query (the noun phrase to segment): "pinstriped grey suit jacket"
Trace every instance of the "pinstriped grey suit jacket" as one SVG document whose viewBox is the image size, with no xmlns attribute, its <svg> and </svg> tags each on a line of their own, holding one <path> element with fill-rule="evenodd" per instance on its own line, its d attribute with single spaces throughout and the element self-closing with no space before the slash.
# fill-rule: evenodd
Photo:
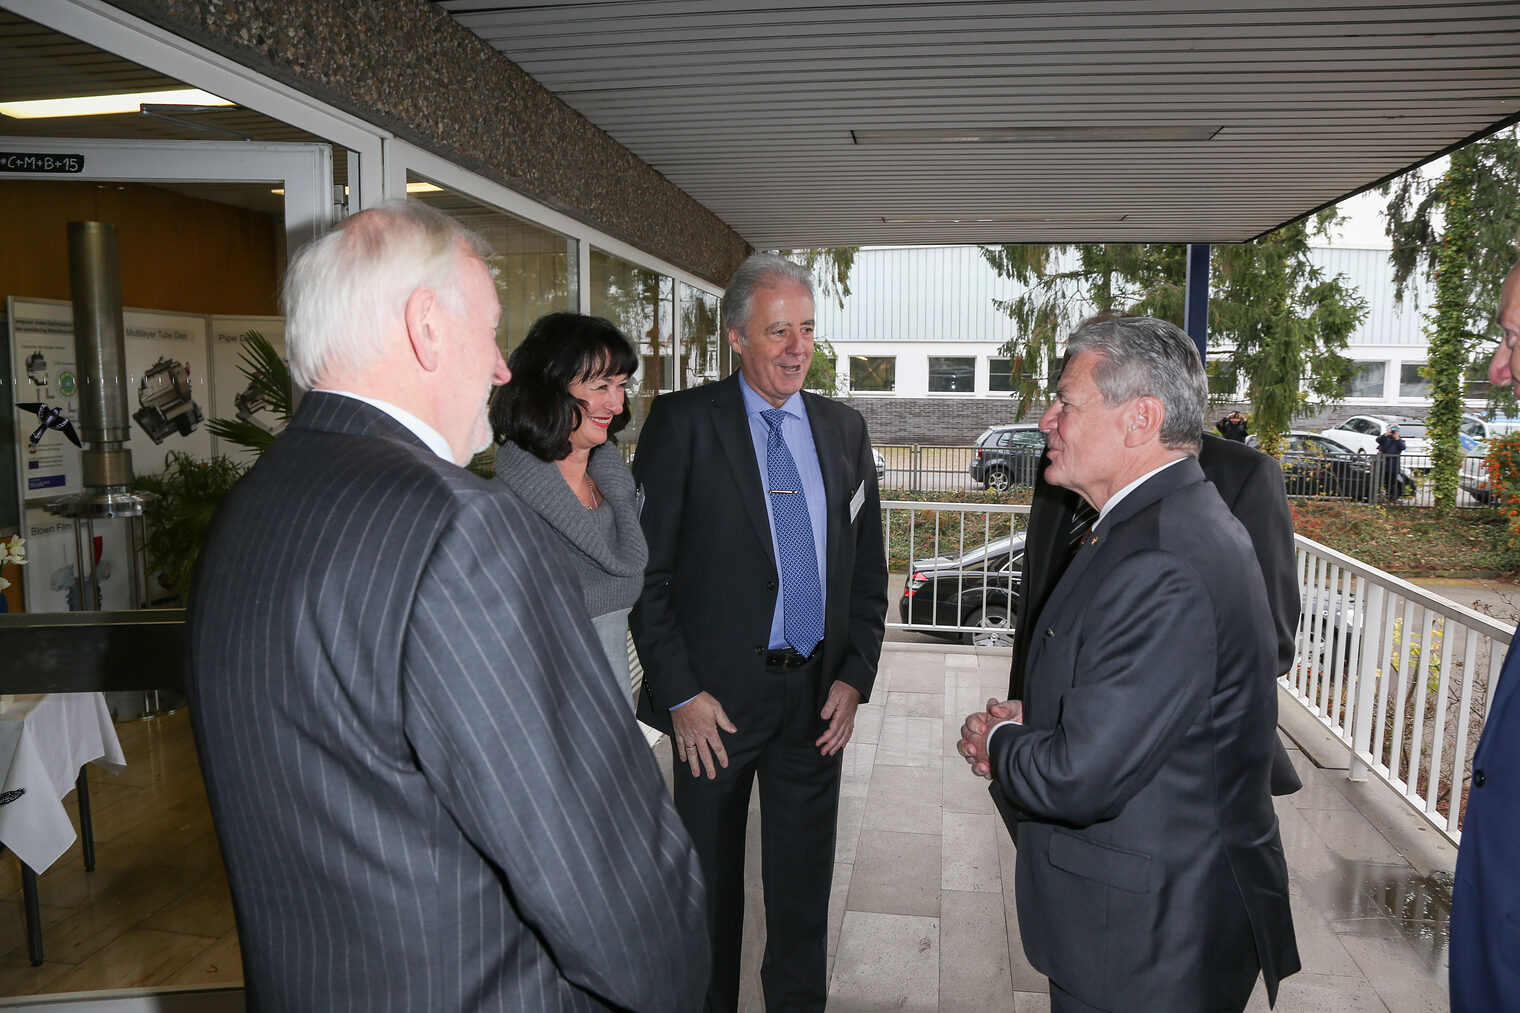
<svg viewBox="0 0 1520 1013">
<path fill-rule="evenodd" d="M 315 391 L 304 399 L 293 422 L 219 509 L 200 558 L 190 612 L 191 711 L 211 806 L 232 890 L 251 1009 L 294 1011 L 597 1010 L 681 1011 L 700 1007 L 708 961 L 700 869 L 647 747 L 615 689 L 575 587 L 547 529 L 506 490 L 439 459 L 389 416 L 357 400 Z"/>
</svg>

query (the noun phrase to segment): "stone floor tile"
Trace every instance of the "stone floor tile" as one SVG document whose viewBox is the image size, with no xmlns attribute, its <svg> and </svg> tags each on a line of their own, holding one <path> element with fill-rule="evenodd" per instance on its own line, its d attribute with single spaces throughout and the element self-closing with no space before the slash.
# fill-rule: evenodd
<svg viewBox="0 0 1520 1013">
<path fill-rule="evenodd" d="M 1015 993 L 1014 1013 L 1050 1013 L 1051 1007 L 1047 988 L 1043 991 L 1020 991 Z"/>
<path fill-rule="evenodd" d="M 1446 1013 L 1449 1007 L 1446 966 L 1434 971 L 1429 970 L 1412 958 L 1410 948 L 1401 939 L 1376 936 L 1343 936 L 1342 942 L 1362 971 L 1367 980 L 1373 984 L 1379 997 L 1390 1013 Z"/>
<path fill-rule="evenodd" d="M 893 668 L 891 672 L 889 691 L 935 694 L 941 694 L 945 685 L 946 667 L 944 657 L 931 653 L 905 653 L 900 656 L 909 660 Z"/>
<path fill-rule="evenodd" d="M 847 906 L 849 911 L 939 917 L 942 852 L 940 834 L 919 834 L 863 830 L 859 838 Z"/>
<path fill-rule="evenodd" d="M 972 813 L 995 814 L 995 807 L 988 790 L 990 782 L 973 774 L 969 766 L 957 756 L 953 759 L 947 758 L 942 767 L 942 797 L 944 809 L 948 811 Z"/>
<path fill-rule="evenodd" d="M 1281 1013 L 1388 1013 L 1375 988 L 1363 977 L 1341 977 L 1301 972 L 1279 982 L 1276 1010 Z M 1264 983 L 1259 980 L 1244 1013 L 1271 1013 Z"/>
<path fill-rule="evenodd" d="M 897 716 L 938 718 L 944 716 L 943 692 L 927 693 L 916 693 L 894 691 L 888 694 L 886 702 L 886 715 L 888 719 Z"/>
<path fill-rule="evenodd" d="M 940 948 L 938 919 L 852 910 L 846 910 L 830 988 L 829 1013 L 881 1013 L 884 1009 L 906 1013 L 939 1013 Z"/>
<path fill-rule="evenodd" d="M 851 878 L 853 873 L 853 866 L 849 863 L 835 862 L 831 886 L 828 922 L 828 934 L 827 951 L 831 958 L 836 954 L 844 915 L 846 911 Z"/>
<path fill-rule="evenodd" d="M 1407 864 L 1407 860 L 1360 812 L 1336 810 L 1299 810 L 1305 821 L 1320 837 L 1331 852 L 1346 860 L 1401 865 Z"/>
<path fill-rule="evenodd" d="M 979 1013 L 985 1011 L 1010 1009 L 1014 1001 L 1004 913 L 1001 894 L 946 890 L 941 898 L 940 939 L 941 944 L 939 1002 L 940 1013 Z"/>
<path fill-rule="evenodd" d="M 885 709 L 884 703 L 863 703 L 857 709 L 854 730 L 851 743 L 877 743 Z"/>
<path fill-rule="evenodd" d="M 866 800 L 862 828 L 938 835 L 941 831 L 943 767 L 878 766 L 873 773 Z"/>
<path fill-rule="evenodd" d="M 964 891 L 1002 895 L 1002 878 L 1000 874 L 997 835 L 1005 832 L 1000 818 L 996 815 L 947 812 L 943 814 L 941 889 L 947 891 Z"/>
<path fill-rule="evenodd" d="M 844 796 L 840 798 L 836 834 L 835 861 L 849 863 L 854 862 L 866 801 L 863 797 Z"/>
<path fill-rule="evenodd" d="M 876 744 L 859 742 L 852 740 L 842 752 L 842 769 L 840 793 L 842 797 L 861 796 L 866 796 L 875 763 Z"/>
<path fill-rule="evenodd" d="M 877 742 L 877 766 L 937 766 L 943 755 L 941 738 L 943 719 L 938 717 L 901 716 L 888 713 L 883 719 Z"/>
</svg>

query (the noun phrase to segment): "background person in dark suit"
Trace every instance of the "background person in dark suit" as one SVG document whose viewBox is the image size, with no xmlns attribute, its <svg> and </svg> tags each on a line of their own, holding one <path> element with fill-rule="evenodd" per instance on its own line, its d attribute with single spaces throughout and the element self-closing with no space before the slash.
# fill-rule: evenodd
<svg viewBox="0 0 1520 1013">
<path fill-rule="evenodd" d="M 745 260 L 724 294 L 722 311 L 729 344 L 742 361 L 742 370 L 721 382 L 656 398 L 640 438 L 633 469 L 643 499 L 642 522 L 650 551 L 645 588 L 630 620 L 647 682 L 641 715 L 673 736 L 676 806 L 696 842 L 707 880 L 713 970 L 708 1009 L 731 1012 L 737 1004 L 744 895 L 745 830 L 752 785 L 758 776 L 767 936 L 761 980 L 769 1013 L 822 1010 L 825 1006 L 827 925 L 842 752 L 852 733 L 856 708 L 872 689 L 883 635 L 887 580 L 874 466 L 865 424 L 857 411 L 801 390 L 813 353 L 813 285 L 805 269 L 775 256 L 758 254 Z"/>
<path fill-rule="evenodd" d="M 1290 671 L 1296 654 L 1295 638 L 1301 610 L 1292 519 L 1280 467 L 1273 458 L 1245 445 L 1204 433 L 1197 462 L 1234 516 L 1241 522 L 1250 537 L 1265 583 L 1277 647 L 1274 676 Z M 1021 702 L 1031 634 L 1047 599 L 1073 556 L 1095 513 L 1075 492 L 1049 484 L 1045 476 L 1049 455 L 1041 456 L 1028 522 L 1015 622 L 1008 700 Z M 1303 784 L 1279 738 L 1273 752 L 1271 791 L 1275 796 L 1297 792 Z"/>
<path fill-rule="evenodd" d="M 424 204 L 399 202 L 357 214 L 298 253 L 288 270 L 283 297 L 293 376 L 307 392 L 290 424 L 219 509 L 200 557 L 189 615 L 192 722 L 234 903 L 250 1010 L 487 1011 L 694 1010 L 706 985 L 707 955 L 699 944 L 703 907 L 699 865 L 592 631 L 579 594 L 549 530 L 509 492 L 459 467 L 489 442 L 485 396 L 508 377 L 495 338 L 500 311 L 483 241 Z"/>
<path fill-rule="evenodd" d="M 1048 481 L 1079 493 L 1099 514 L 1092 531 L 1044 607 L 1029 658 L 1023 721 L 996 724 L 986 713 L 968 716 L 958 749 L 970 763 L 987 762 L 1000 785 L 1005 817 L 1018 822 L 1016 896 L 1022 940 L 1031 963 L 1051 978 L 1052 1010 L 1163 1012 L 1243 1010 L 1259 972 L 1272 1001 L 1280 978 L 1297 970 L 1286 867 L 1268 786 L 1276 718 L 1273 632 L 1259 621 L 1267 612 L 1266 591 L 1249 538 L 1196 464 L 1206 393 L 1203 369 L 1190 339 L 1170 323 L 1144 318 L 1122 318 L 1084 325 L 1072 335 L 1056 401 L 1040 421 L 1051 445 Z"/>
<path fill-rule="evenodd" d="M 1472 761 L 1472 775 L 1455 873 L 1450 928 L 1449 979 L 1453 1013 L 1486 1013 L 1520 1007 L 1520 646 L 1520 634 L 1517 630 L 1491 693 L 1481 737 Z M 1518 263 L 1505 278 L 1497 317 L 1503 336 L 1490 364 L 1489 377 L 1494 387 L 1508 386 L 1520 393 L 1520 267 Z"/>
<path fill-rule="evenodd" d="M 1229 413 L 1216 424 L 1216 428 L 1221 437 L 1227 440 L 1243 443 L 1249 433 L 1249 426 L 1242 413 L 1237 410 Z"/>
</svg>

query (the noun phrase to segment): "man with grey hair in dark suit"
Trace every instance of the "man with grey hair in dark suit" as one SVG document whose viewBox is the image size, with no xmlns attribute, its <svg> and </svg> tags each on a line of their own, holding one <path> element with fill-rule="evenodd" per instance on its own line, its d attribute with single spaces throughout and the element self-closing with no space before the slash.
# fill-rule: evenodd
<svg viewBox="0 0 1520 1013">
<path fill-rule="evenodd" d="M 728 342 L 743 366 L 726 380 L 656 398 L 644 427 L 632 470 L 644 497 L 641 520 L 649 548 L 645 587 L 630 621 L 646 676 L 640 715 L 673 736 L 676 805 L 695 841 L 706 875 L 713 968 L 707 1010 L 730 1013 L 737 1007 L 745 895 L 743 879 L 750 789 L 759 782 L 766 939 L 761 978 L 768 1013 L 818 1013 L 827 999 L 827 933 L 843 750 L 853 734 L 856 708 L 872 691 L 883 637 L 887 576 L 874 463 L 864 419 L 852 408 L 802 390 L 814 350 L 814 284 L 804 268 L 771 254 L 754 254 L 744 262 L 729 284 L 721 306 Z"/>
<path fill-rule="evenodd" d="M 201 553 L 189 609 L 191 714 L 236 916 L 251 1011 L 687 1011 L 699 1007 L 707 976 L 700 866 L 647 747 L 617 693 L 573 580 L 542 523 L 510 493 L 460 467 L 490 442 L 485 398 L 509 377 L 495 339 L 501 311 L 484 241 L 425 205 L 400 202 L 359 213 L 302 250 L 289 266 L 283 296 L 293 377 L 307 392 L 290 424 L 219 509 Z"/>
<path fill-rule="evenodd" d="M 1040 612 L 1029 652 L 1022 710 L 997 705 L 965 719 L 960 754 L 999 782 L 993 799 L 1017 832 L 1016 897 L 1021 937 L 1032 966 L 1049 976 L 1052 1013 L 1162 1013 L 1243 1011 L 1259 975 L 1272 1002 L 1280 979 L 1299 970 L 1283 850 L 1268 785 L 1276 734 L 1275 638 L 1263 578 L 1249 536 L 1197 464 L 1207 392 L 1202 365 L 1191 339 L 1167 321 L 1121 318 L 1084 325 L 1072 334 L 1055 401 L 1039 422 L 1049 441 L 1048 481 L 1078 494 L 1098 513 L 1089 534 Z"/>
</svg>

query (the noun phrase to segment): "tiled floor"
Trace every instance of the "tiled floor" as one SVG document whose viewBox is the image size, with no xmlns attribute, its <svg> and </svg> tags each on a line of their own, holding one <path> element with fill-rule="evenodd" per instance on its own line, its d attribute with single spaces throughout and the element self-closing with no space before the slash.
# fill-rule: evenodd
<svg viewBox="0 0 1520 1013">
<path fill-rule="evenodd" d="M 1049 1010 L 1045 979 L 1024 960 L 1011 893 L 1014 849 L 991 805 L 984 782 L 974 777 L 953 750 L 963 716 L 1006 692 L 1007 654 L 948 653 L 940 647 L 888 644 L 874 702 L 862 708 L 855 742 L 848 749 L 836 861 L 830 1010 L 839 1013 L 892 1010 L 954 1013 Z M 1283 709 L 1290 751 L 1307 787 L 1278 804 L 1304 971 L 1282 983 L 1276 1009 L 1290 1013 L 1409 1013 L 1447 1009 L 1445 939 L 1454 849 L 1378 785 L 1349 783 L 1344 769 L 1316 766 L 1293 736 L 1333 764 L 1337 759 L 1315 722 Z M 757 981 L 764 927 L 756 910 L 749 919 L 742 1009 L 754 1013 L 764 1008 Z M 1260 984 L 1249 1010 L 1268 1010 Z M 759 895 L 752 842 L 750 896 Z"/>
<path fill-rule="evenodd" d="M 832 905 L 830 1011 L 1047 1011 L 1044 979 L 1024 961 L 1010 892 L 1014 854 L 984 788 L 953 751 L 962 717 L 1005 691 L 1007 656 L 931 645 L 887 644 L 874 703 L 861 708 L 855 741 L 847 750 Z M 121 776 L 92 775 L 99 868 L 85 874 L 77 846 L 40 878 L 48 962 L 36 969 L 27 961 L 15 858 L 0 858 L 0 996 L 104 988 L 237 982 L 241 969 L 227 894 L 184 711 L 167 717 L 117 726 L 130 764 Z M 1276 1009 L 1296 1013 L 1445 1011 L 1446 920 L 1455 850 L 1377 784 L 1351 784 L 1316 722 L 1284 709 L 1284 723 L 1306 788 L 1278 804 L 1304 971 L 1284 982 Z M 743 1009 L 759 1013 L 758 970 L 763 939 L 758 876 L 758 815 L 752 822 Z M 1267 1009 L 1260 988 L 1250 1010 Z M 668 769 L 668 749 L 657 751 Z"/>
</svg>

